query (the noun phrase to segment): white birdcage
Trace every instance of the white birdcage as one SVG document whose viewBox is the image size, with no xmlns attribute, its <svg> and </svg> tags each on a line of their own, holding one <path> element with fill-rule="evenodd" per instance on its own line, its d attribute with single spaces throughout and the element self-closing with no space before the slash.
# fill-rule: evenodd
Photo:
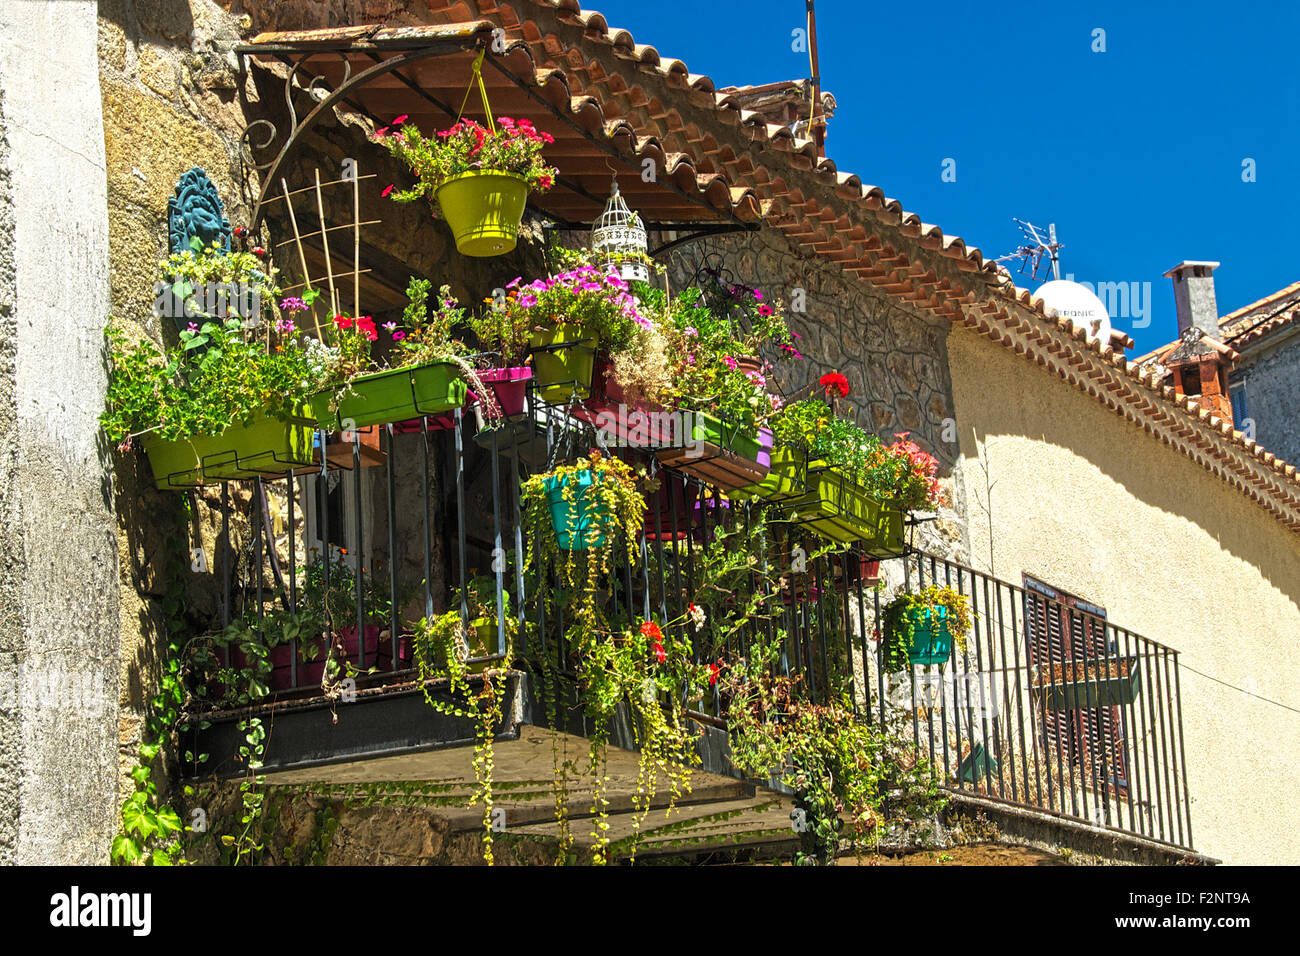
<svg viewBox="0 0 1300 956">
<path fill-rule="evenodd" d="M 593 225 L 591 236 L 592 249 L 603 262 L 611 273 L 616 273 L 626 281 L 648 281 L 650 276 L 649 266 L 637 256 L 646 256 L 648 247 L 646 231 L 637 214 L 631 211 L 622 198 L 615 178 L 612 187 L 611 195 L 603 212 Z"/>
</svg>

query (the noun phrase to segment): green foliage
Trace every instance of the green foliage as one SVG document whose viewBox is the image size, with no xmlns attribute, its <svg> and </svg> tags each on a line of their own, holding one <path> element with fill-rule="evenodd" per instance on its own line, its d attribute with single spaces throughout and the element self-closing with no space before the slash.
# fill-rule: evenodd
<svg viewBox="0 0 1300 956">
<path fill-rule="evenodd" d="M 795 863 L 827 865 L 833 863 L 846 835 L 856 848 L 875 840 L 887 824 L 890 799 L 907 815 L 932 814 L 943 806 L 933 768 L 870 721 L 856 714 L 847 696 L 818 705 L 800 697 L 798 679 L 775 675 L 774 668 L 785 635 L 779 633 L 774 640 L 755 642 L 744 665 L 731 670 L 727 683 L 730 700 L 727 715 L 734 764 L 746 774 L 761 779 L 776 775 L 796 793 L 795 831 L 801 835 L 801 848 Z"/>
<path fill-rule="evenodd" d="M 946 608 L 947 625 L 958 649 L 965 651 L 967 644 L 967 635 L 972 625 L 972 615 L 969 599 L 950 588 L 931 584 L 918 593 L 902 592 L 882 609 L 882 641 L 886 668 L 890 673 L 906 670 L 911 666 L 909 652 L 915 632 L 915 618 L 928 609 Z"/>
<path fill-rule="evenodd" d="M 129 343 L 120 328 L 108 329 L 112 365 L 105 411 L 99 419 L 108 437 L 117 444 L 128 442 L 132 435 L 151 430 L 163 439 L 178 440 L 197 435 L 219 435 L 233 424 L 248 423 L 259 410 L 284 419 L 297 411 L 315 384 L 306 351 L 291 342 L 270 353 L 237 318 L 208 322 L 180 333 L 180 349 L 165 357 L 151 341 Z"/>
<path fill-rule="evenodd" d="M 524 176 L 532 192 L 543 192 L 553 185 L 557 171 L 545 163 L 541 155 L 544 145 L 553 142 L 552 136 L 533 129 L 531 121 L 499 117 L 494 131 L 464 118 L 432 138 L 423 136 L 415 123 L 404 122 L 395 133 L 386 128 L 375 133 L 374 139 L 407 165 L 419 179 L 413 188 L 392 192 L 393 201 L 407 202 L 426 197 L 433 203 L 436 189 L 449 177 L 472 171 L 497 171 Z"/>
</svg>

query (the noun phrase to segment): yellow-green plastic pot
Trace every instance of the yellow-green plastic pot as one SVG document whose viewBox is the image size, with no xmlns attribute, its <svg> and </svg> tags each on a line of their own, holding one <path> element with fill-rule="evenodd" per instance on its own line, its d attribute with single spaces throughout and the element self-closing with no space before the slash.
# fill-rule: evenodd
<svg viewBox="0 0 1300 956">
<path fill-rule="evenodd" d="M 311 466 L 316 461 L 313 449 L 314 420 L 309 405 L 297 407 L 296 414 L 284 420 L 259 412 L 246 423 L 233 425 L 217 436 L 197 436 L 175 441 L 165 440 L 151 434 L 144 436 L 142 443 L 155 477 L 156 486 L 161 489 L 190 488 L 206 481 L 248 479 L 259 475 L 272 476 L 281 475 L 293 467 Z"/>
<path fill-rule="evenodd" d="M 527 180 L 518 174 L 477 170 L 454 175 L 443 181 L 434 192 L 443 216 L 454 234 L 458 251 L 463 255 L 475 257 L 491 257 L 506 254 L 514 249 L 529 190 Z"/>
</svg>

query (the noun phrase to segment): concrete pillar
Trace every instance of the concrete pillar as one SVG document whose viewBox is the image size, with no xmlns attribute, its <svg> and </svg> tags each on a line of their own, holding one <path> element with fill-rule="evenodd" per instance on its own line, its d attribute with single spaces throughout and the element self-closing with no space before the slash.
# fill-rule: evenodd
<svg viewBox="0 0 1300 956">
<path fill-rule="evenodd" d="M 107 320 L 109 259 L 105 154 L 97 58 L 96 4 L 91 0 L 5 0 L 0 5 L 0 232 L 0 862 L 22 864 L 104 864 L 118 824 L 119 579 L 110 462 L 98 425 L 107 382 L 102 333 Z"/>
</svg>

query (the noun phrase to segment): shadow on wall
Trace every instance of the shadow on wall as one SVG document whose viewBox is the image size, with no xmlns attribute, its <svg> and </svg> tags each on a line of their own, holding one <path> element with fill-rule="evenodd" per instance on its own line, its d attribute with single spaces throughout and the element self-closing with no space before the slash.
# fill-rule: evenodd
<svg viewBox="0 0 1300 956">
<path fill-rule="evenodd" d="M 1138 503 L 1187 520 L 1216 540 L 1221 549 L 1251 566 L 1300 613 L 1300 539 L 1278 524 L 1274 535 L 1260 533 L 1274 519 L 1243 494 L 1169 446 L 1163 444 L 1078 391 L 986 342 L 977 354 L 968 341 L 959 346 L 950 340 L 950 352 L 966 367 L 955 370 L 960 447 L 973 458 L 977 448 L 989 448 L 989 479 L 1006 482 L 1013 471 L 1023 476 L 1027 465 L 1019 464 L 999 475 L 999 442 L 1019 440 L 1049 445 L 1087 462 L 1104 477 L 1071 482 L 1069 475 L 1043 466 L 1031 480 L 1032 490 L 994 487 L 993 502 L 1002 501 L 1002 514 L 992 516 L 995 541 L 1000 524 L 1025 518 L 1011 516 L 1006 509 L 1007 495 L 1027 504 L 1035 495 L 1051 498 L 1050 507 L 1038 508 L 1034 515 L 1045 539 L 1056 533 L 1053 517 L 1059 525 L 1061 548 L 1087 541 L 1087 526 L 1091 522 L 1103 547 L 1115 549 L 1127 538 L 1159 530 L 1135 531 L 1132 516 L 1114 509 L 1104 490 L 1107 480 L 1118 484 Z M 1148 541 L 1147 554 L 1167 553 L 1170 567 L 1186 577 L 1188 593 L 1197 594 L 1206 582 L 1204 571 L 1190 564 L 1195 553 L 1177 553 L 1177 542 L 1163 536 Z M 973 528 L 989 528 L 978 501 L 984 500 L 984 475 L 979 464 L 968 464 L 965 475 L 968 518 Z M 1043 465 L 1050 466 L 1052 453 L 1045 454 Z M 1052 582 L 1070 588 L 1071 581 Z M 972 407 L 961 407 L 963 397 Z"/>
</svg>

